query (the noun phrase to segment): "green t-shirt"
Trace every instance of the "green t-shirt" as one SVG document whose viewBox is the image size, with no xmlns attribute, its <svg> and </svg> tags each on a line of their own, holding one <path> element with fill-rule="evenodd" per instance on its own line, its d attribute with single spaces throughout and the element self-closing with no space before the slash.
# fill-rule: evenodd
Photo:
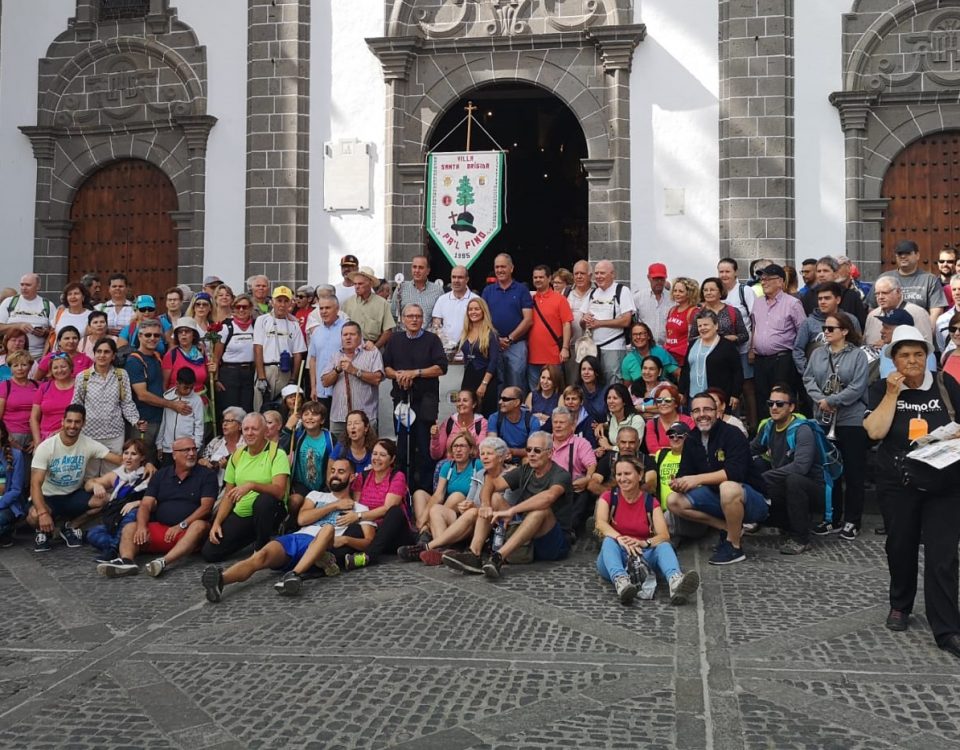
<svg viewBox="0 0 960 750">
<path fill-rule="evenodd" d="M 682 454 L 675 454 L 668 448 L 663 448 L 656 452 L 655 458 L 659 461 L 661 454 L 664 454 L 661 462 L 659 466 L 658 477 L 658 497 L 663 510 L 667 510 L 667 499 L 671 491 L 669 484 L 677 475 Z"/>
<path fill-rule="evenodd" d="M 275 476 L 280 475 L 288 476 L 291 471 L 286 453 L 271 443 L 267 443 L 257 455 L 251 455 L 248 448 L 244 447 L 237 450 L 228 462 L 225 473 L 224 481 L 235 486 L 250 482 L 262 484 L 270 484 Z M 254 490 L 245 494 L 235 505 L 232 512 L 241 517 L 252 516 L 253 504 L 259 493 Z"/>
</svg>

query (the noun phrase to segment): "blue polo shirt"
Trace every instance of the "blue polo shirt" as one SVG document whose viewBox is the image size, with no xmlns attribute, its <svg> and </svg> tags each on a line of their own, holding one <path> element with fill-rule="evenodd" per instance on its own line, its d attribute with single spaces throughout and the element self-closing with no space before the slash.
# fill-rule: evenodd
<svg viewBox="0 0 960 750">
<path fill-rule="evenodd" d="M 161 398 L 164 392 L 163 373 L 159 356 L 151 357 L 138 352 L 129 354 L 123 368 L 128 374 L 131 386 L 145 382 L 148 392 Z M 134 393 L 134 400 L 141 418 L 149 423 L 161 423 L 163 415 L 164 408 L 142 403 Z"/>
<path fill-rule="evenodd" d="M 525 284 L 514 280 L 505 290 L 497 283 L 493 283 L 486 286 L 482 293 L 482 297 L 490 309 L 492 324 L 500 336 L 506 337 L 519 325 L 523 317 L 523 309 L 532 309 L 533 305 L 529 289 Z"/>
<path fill-rule="evenodd" d="M 516 424 L 507 419 L 499 412 L 492 414 L 488 422 L 488 432 L 495 433 L 500 438 L 511 448 L 525 448 L 529 434 L 541 430 L 541 424 L 539 419 L 523 409 L 520 418 Z M 527 419 L 529 419 L 529 430 L 527 426 Z"/>
</svg>

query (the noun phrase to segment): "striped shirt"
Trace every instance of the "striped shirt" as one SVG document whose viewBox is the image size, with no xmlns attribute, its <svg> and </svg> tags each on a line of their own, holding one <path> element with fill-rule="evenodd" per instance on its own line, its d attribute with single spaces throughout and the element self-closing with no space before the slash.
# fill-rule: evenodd
<svg viewBox="0 0 960 750">
<path fill-rule="evenodd" d="M 339 376 L 332 388 L 332 398 L 330 412 L 330 421 L 345 422 L 349 411 L 358 409 L 373 417 L 374 422 L 378 413 L 379 397 L 379 388 L 363 381 L 357 376 L 343 371 Z M 369 350 L 361 348 L 356 351 L 352 360 L 354 366 L 365 372 L 384 372 L 384 367 L 381 354 L 378 349 Z M 339 349 L 330 358 L 321 375 L 334 370 L 344 353 Z M 348 404 L 346 384 L 349 379 L 350 399 Z"/>
<path fill-rule="evenodd" d="M 802 303 L 796 298 L 781 291 L 772 299 L 764 297 L 758 298 L 753 306 L 753 349 L 758 356 L 769 356 L 785 352 L 791 352 L 800 329 L 804 325 L 806 317 Z"/>
</svg>

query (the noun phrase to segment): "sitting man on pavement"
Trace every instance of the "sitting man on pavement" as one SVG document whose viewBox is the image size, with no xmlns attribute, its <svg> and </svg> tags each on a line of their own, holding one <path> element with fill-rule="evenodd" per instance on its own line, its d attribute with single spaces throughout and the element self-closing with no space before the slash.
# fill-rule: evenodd
<svg viewBox="0 0 960 750">
<path fill-rule="evenodd" d="M 782 555 L 798 555 L 810 549 L 809 542 L 813 511 L 823 512 L 825 497 L 824 473 L 813 428 L 808 420 L 796 415 L 796 395 L 786 384 L 775 384 L 767 401 L 770 415 L 769 426 L 762 423 L 751 445 L 752 455 L 760 457 L 767 494 L 771 501 L 770 513 L 774 523 L 784 530 L 786 538 L 779 548 Z"/>
<path fill-rule="evenodd" d="M 607 451 L 597 462 L 596 468 L 590 479 L 587 488 L 591 495 L 598 497 L 616 485 L 614 469 L 616 461 L 621 457 L 637 457 L 640 443 L 639 434 L 636 428 L 629 426 L 624 426 L 617 431 L 616 451 Z M 648 491 L 652 491 L 648 486 Z"/>
<path fill-rule="evenodd" d="M 499 398 L 498 412 L 490 416 L 488 424 L 487 437 L 500 437 L 510 449 L 511 463 L 519 463 L 526 455 L 526 443 L 529 435 L 541 429 L 541 422 L 531 412 L 523 407 L 523 394 L 521 388 L 514 386 L 508 386 L 503 389 Z"/>
<path fill-rule="evenodd" d="M 60 431 L 50 436 L 36 448 L 31 464 L 31 507 L 26 516 L 27 524 L 36 529 L 34 552 L 49 551 L 56 521 L 62 521 L 59 534 L 69 548 L 79 547 L 84 539 L 81 525 L 89 516 L 95 514 L 106 503 L 106 498 L 97 498 L 84 488 L 84 478 L 88 462 L 95 459 L 104 459 L 119 466 L 123 459 L 105 446 L 81 433 L 86 417 L 85 406 L 72 404 L 66 407 Z"/>
<path fill-rule="evenodd" d="M 203 559 L 208 562 L 220 562 L 252 542 L 256 551 L 261 548 L 272 538 L 285 511 L 285 502 L 290 466 L 286 454 L 274 443 L 266 439 L 266 419 L 259 412 L 246 415 L 243 421 L 242 430 L 245 446 L 237 450 L 228 461 L 225 474 L 224 490 L 206 542 L 202 549 Z"/>
<path fill-rule="evenodd" d="M 361 513 L 369 509 L 353 500 L 350 487 L 355 475 L 352 465 L 347 459 L 338 459 L 330 461 L 326 479 L 330 492 L 309 492 L 296 520 L 303 526 L 298 531 L 275 538 L 244 560 L 236 563 L 225 571 L 214 565 L 206 566 L 201 578 L 208 602 L 220 602 L 225 585 L 246 581 L 256 572 L 267 568 L 285 572 L 273 586 L 280 595 L 292 596 L 301 593 L 304 575 L 314 566 L 321 567 L 327 577 L 337 575 L 340 571 L 334 556 L 329 550 L 343 538 L 344 527 L 335 525 L 339 514 L 348 511 Z M 362 522 L 363 538 L 369 544 L 375 534 L 376 526 L 373 522 Z"/>
<path fill-rule="evenodd" d="M 719 420 L 716 403 L 708 392 L 700 392 L 691 399 L 691 412 L 696 427 L 685 440 L 677 476 L 670 484 L 669 509 L 676 516 L 710 526 L 720 531 L 720 542 L 709 563 L 715 565 L 725 565 L 744 561 L 746 557 L 741 545 L 743 523 L 759 523 L 769 514 L 767 502 L 759 488 L 763 487 L 762 477 L 752 464 L 748 441 L 738 429 Z"/>
<path fill-rule="evenodd" d="M 137 511 L 136 522 L 124 526 L 121 533 L 118 558 L 98 565 L 97 572 L 109 578 L 137 574 L 140 569 L 133 560 L 139 552 L 150 552 L 162 555 L 146 564 L 145 571 L 154 578 L 160 576 L 169 565 L 198 549 L 210 528 L 209 518 L 218 491 L 217 474 L 213 470 L 197 465 L 197 444 L 189 437 L 181 437 L 173 442 L 173 463 L 156 472 L 152 477 Z"/>
<path fill-rule="evenodd" d="M 550 460 L 553 453 L 553 438 L 546 432 L 534 432 L 527 440 L 527 463 L 496 477 L 486 475 L 481 494 L 481 503 L 469 548 L 462 552 L 445 554 L 442 559 L 443 565 L 467 573 L 481 573 L 490 579 L 500 578 L 503 561 L 528 542 L 532 542 L 535 560 L 556 561 L 567 557 L 570 550 L 568 535 L 571 529 L 570 475 Z M 522 516 L 519 526 L 486 561 L 481 561 L 480 554 L 492 528 L 502 522 L 507 527 L 515 516 Z M 509 500 L 502 494 L 511 489 Z"/>
<path fill-rule="evenodd" d="M 578 533 L 582 531 L 587 518 L 592 514 L 595 503 L 587 488 L 597 466 L 597 460 L 591 444 L 584 438 L 574 433 L 574 417 L 565 406 L 558 406 L 551 413 L 553 448 L 552 458 L 554 463 L 569 474 L 572 480 L 572 503 L 570 527 Z"/>
</svg>

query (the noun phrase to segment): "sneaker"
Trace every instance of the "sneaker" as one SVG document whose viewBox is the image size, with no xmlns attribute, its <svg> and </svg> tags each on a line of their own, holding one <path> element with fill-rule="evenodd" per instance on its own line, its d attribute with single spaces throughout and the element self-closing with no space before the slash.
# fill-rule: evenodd
<svg viewBox="0 0 960 750">
<path fill-rule="evenodd" d="M 13 532 L 11 530 L 0 535 L 0 548 L 11 548 L 14 544 Z"/>
<path fill-rule="evenodd" d="M 341 571 L 334 554 L 330 552 L 325 552 L 314 565 L 321 569 L 326 577 L 333 577 L 338 575 Z"/>
<path fill-rule="evenodd" d="M 412 545 L 405 545 L 398 548 L 396 553 L 399 560 L 406 562 L 414 562 L 419 561 L 420 555 L 426 548 L 426 544 L 419 542 Z"/>
<path fill-rule="evenodd" d="M 441 559 L 442 563 L 448 567 L 463 573 L 481 574 L 485 571 L 483 571 L 481 559 L 470 550 L 468 549 L 461 552 L 448 552 L 443 555 Z"/>
<path fill-rule="evenodd" d="M 433 538 L 433 537 L 429 530 L 424 530 L 419 533 L 417 539 L 416 544 L 426 547 Z"/>
<path fill-rule="evenodd" d="M 909 613 L 901 610 L 891 609 L 888 614 L 885 623 L 886 628 L 892 631 L 898 632 L 907 631 L 909 624 Z"/>
<path fill-rule="evenodd" d="M 485 577 L 490 580 L 499 579 L 501 575 L 501 569 L 503 561 L 499 552 L 493 552 L 487 560 L 482 564 L 482 572 Z"/>
<path fill-rule="evenodd" d="M 840 533 L 843 528 L 839 525 L 822 521 L 810 530 L 810 533 L 819 536 L 825 536 L 836 533 Z"/>
<path fill-rule="evenodd" d="M 760 528 L 760 523 L 743 523 L 742 526 L 742 533 L 749 534 L 754 534 L 758 532 Z"/>
<path fill-rule="evenodd" d="M 746 559 L 746 555 L 741 548 L 734 547 L 729 541 L 724 540 L 709 560 L 709 564 L 716 565 L 726 565 L 740 562 Z"/>
<path fill-rule="evenodd" d="M 354 553 L 346 555 L 344 562 L 344 568 L 348 571 L 368 566 L 369 564 L 368 554 L 360 552 L 362 553 Z"/>
<path fill-rule="evenodd" d="M 638 586 L 631 581 L 629 576 L 624 574 L 616 577 L 613 581 L 617 596 L 619 600 L 622 604 L 627 604 L 633 601 L 638 592 Z"/>
<path fill-rule="evenodd" d="M 201 583 L 205 590 L 206 599 L 213 604 L 222 601 L 223 581 L 222 569 L 214 565 L 208 565 L 204 570 L 201 577 Z"/>
<path fill-rule="evenodd" d="M 297 596 L 301 594 L 303 581 L 301 576 L 293 571 L 288 571 L 273 585 L 278 594 L 282 596 Z"/>
<path fill-rule="evenodd" d="M 143 567 L 147 574 L 153 577 L 159 577 L 164 572 L 166 564 L 165 558 L 160 557 L 149 562 Z"/>
<path fill-rule="evenodd" d="M 859 534 L 859 528 L 851 522 L 847 522 L 843 526 L 842 530 L 840 532 L 840 538 L 845 541 L 855 541 Z"/>
<path fill-rule="evenodd" d="M 792 538 L 787 538 L 781 545 L 779 549 L 780 554 L 787 555 L 798 555 L 810 550 L 811 546 L 809 543 L 804 543 Z"/>
<path fill-rule="evenodd" d="M 38 531 L 35 535 L 35 541 L 34 552 L 43 552 L 50 551 L 52 547 L 49 536 L 46 532 Z"/>
<path fill-rule="evenodd" d="M 60 529 L 58 533 L 68 548 L 77 548 L 81 546 L 84 538 L 83 530 L 70 527 L 64 524 Z"/>
<path fill-rule="evenodd" d="M 426 549 L 420 553 L 419 558 L 424 565 L 431 566 L 438 566 L 441 564 L 443 556 L 451 550 L 444 548 L 439 548 L 437 549 Z"/>
<path fill-rule="evenodd" d="M 686 604 L 688 600 L 697 590 L 700 584 L 700 577 L 697 571 L 690 571 L 686 573 L 676 573 L 670 578 L 669 583 L 670 600 L 672 605 L 681 605 Z"/>
<path fill-rule="evenodd" d="M 718 542 L 714 548 L 714 553 L 727 543 L 727 531 L 724 529 L 719 530 Z"/>
<path fill-rule="evenodd" d="M 139 573 L 139 567 L 131 560 L 120 558 L 115 558 L 114 560 L 97 565 L 97 573 L 106 577 L 120 577 L 124 576 L 135 575 Z"/>
</svg>

